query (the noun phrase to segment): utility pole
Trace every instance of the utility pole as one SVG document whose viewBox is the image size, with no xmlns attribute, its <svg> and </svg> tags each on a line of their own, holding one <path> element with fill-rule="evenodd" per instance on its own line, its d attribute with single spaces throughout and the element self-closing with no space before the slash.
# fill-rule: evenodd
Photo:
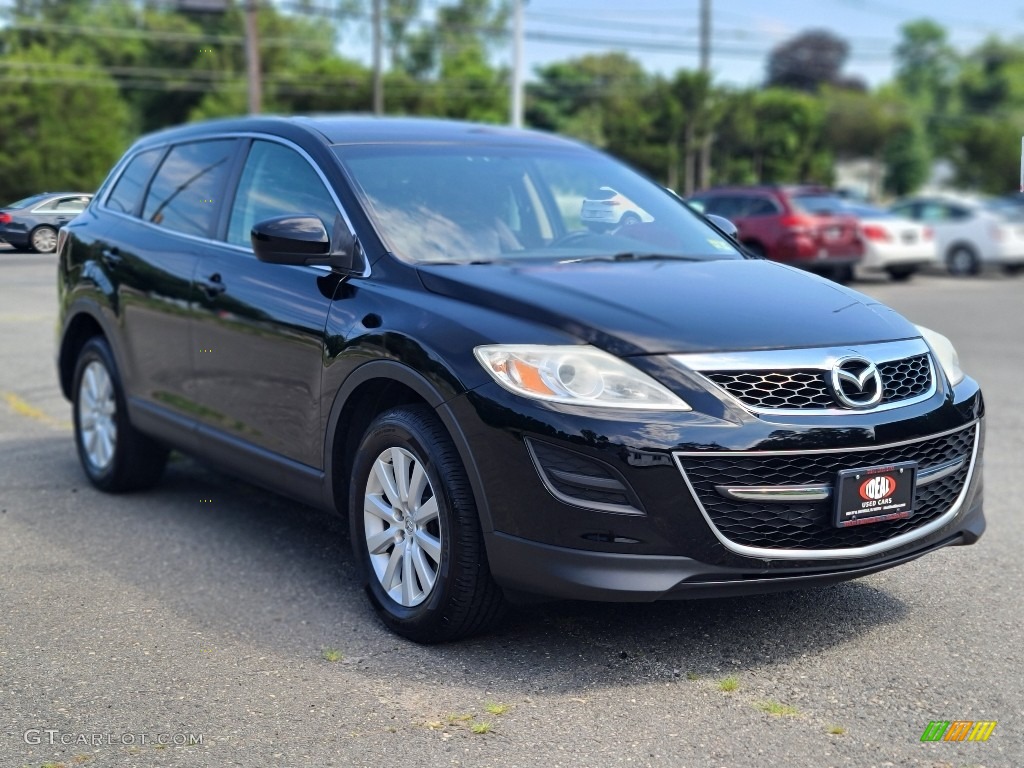
<svg viewBox="0 0 1024 768">
<path fill-rule="evenodd" d="M 711 95 L 710 90 L 711 75 L 710 68 L 711 46 L 711 0 L 701 0 L 700 9 L 700 71 L 707 79 L 707 89 L 705 99 L 710 99 Z M 711 149 L 714 138 L 713 127 L 709 123 L 705 128 L 705 132 L 700 145 L 699 179 L 701 187 L 705 188 L 711 186 Z M 704 105 L 705 120 L 708 120 L 707 111 L 707 103 Z"/>
<path fill-rule="evenodd" d="M 250 114 L 259 114 L 261 110 L 261 93 L 262 89 L 257 16 L 257 0 L 246 0 L 245 7 L 245 49 L 247 68 L 248 109 Z"/>
<path fill-rule="evenodd" d="M 710 65 L 711 41 L 711 0 L 701 0 L 700 5 L 700 59 L 699 68 L 701 72 L 708 72 Z"/>
<path fill-rule="evenodd" d="M 382 0 L 373 0 L 372 9 L 372 58 L 373 80 L 373 111 L 375 115 L 382 115 L 384 111 L 384 105 L 382 59 L 383 34 L 382 29 L 382 10 L 381 6 Z"/>
<path fill-rule="evenodd" d="M 523 62 L 523 39 L 524 35 L 523 22 L 523 0 L 513 0 L 513 56 L 511 78 L 511 97 L 510 122 L 513 127 L 522 128 L 523 124 L 524 105 Z"/>
</svg>

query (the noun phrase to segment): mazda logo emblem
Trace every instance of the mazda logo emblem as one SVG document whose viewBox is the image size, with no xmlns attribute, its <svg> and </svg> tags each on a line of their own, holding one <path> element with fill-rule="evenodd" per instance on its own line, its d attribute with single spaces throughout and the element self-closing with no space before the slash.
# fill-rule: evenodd
<svg viewBox="0 0 1024 768">
<path fill-rule="evenodd" d="M 883 397 L 883 388 L 881 376 L 875 364 L 862 358 L 850 357 L 839 360 L 831 369 L 830 383 L 833 394 L 840 405 L 853 409 L 866 409 L 878 404 Z"/>
</svg>

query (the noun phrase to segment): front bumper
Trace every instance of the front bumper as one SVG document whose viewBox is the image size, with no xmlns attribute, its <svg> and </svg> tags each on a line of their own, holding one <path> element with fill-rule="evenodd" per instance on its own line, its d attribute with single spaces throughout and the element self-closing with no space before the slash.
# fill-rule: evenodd
<svg viewBox="0 0 1024 768">
<path fill-rule="evenodd" d="M 983 402 L 976 384 L 968 379 L 953 392 L 941 390 L 924 402 L 886 412 L 834 418 L 772 418 L 726 407 L 713 415 L 708 403 L 698 404 L 695 391 L 686 398 L 697 409 L 689 414 L 659 415 L 659 422 L 594 419 L 587 409 L 552 408 L 526 401 L 489 384 L 449 403 L 463 429 L 483 516 L 490 571 L 505 590 L 560 598 L 631 601 L 757 593 L 847 580 L 892 567 L 944 546 L 974 543 L 986 527 L 982 510 Z M 808 557 L 743 553 L 723 542 L 674 460 L 679 452 L 800 450 L 811 448 L 871 450 L 907 440 L 919 440 L 950 430 L 972 429 L 977 423 L 977 451 L 952 515 L 938 515 L 941 525 L 921 525 L 920 535 L 901 536 L 890 546 L 831 556 L 812 551 Z M 601 483 L 622 482 L 630 492 L 614 505 L 572 503 L 544 481 L 528 446 L 537 441 L 564 449 L 609 469 Z M 882 531 L 885 522 L 862 527 Z M 780 517 L 791 512 L 785 505 L 778 505 Z"/>
</svg>

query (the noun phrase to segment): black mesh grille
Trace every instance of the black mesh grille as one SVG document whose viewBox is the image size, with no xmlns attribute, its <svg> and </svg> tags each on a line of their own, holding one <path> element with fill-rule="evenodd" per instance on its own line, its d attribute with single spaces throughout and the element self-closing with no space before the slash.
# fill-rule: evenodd
<svg viewBox="0 0 1024 768">
<path fill-rule="evenodd" d="M 777 409 L 814 410 L 840 407 L 826 385 L 827 372 L 819 369 L 791 369 L 776 371 L 722 371 L 702 372 L 706 377 L 745 404 L 759 409 Z M 883 384 L 882 404 L 898 402 L 924 394 L 931 386 L 931 372 L 927 353 L 877 365 Z"/>
<path fill-rule="evenodd" d="M 835 407 L 835 401 L 825 384 L 825 375 L 822 370 L 789 370 L 782 372 L 714 372 L 703 374 L 715 383 L 746 404 L 756 408 L 819 409 Z"/>
<path fill-rule="evenodd" d="M 842 453 L 802 454 L 763 456 L 747 453 L 730 456 L 681 456 L 681 462 L 698 497 L 714 524 L 723 536 L 738 544 L 769 549 L 829 549 L 862 547 L 889 539 L 920 527 L 946 512 L 962 490 L 970 468 L 969 460 L 954 474 L 917 488 L 913 515 L 907 519 L 843 528 L 832 527 L 833 501 L 802 504 L 768 504 L 725 499 L 715 489 L 716 485 L 742 486 L 800 485 L 819 483 L 834 484 L 839 470 L 873 466 L 911 460 L 919 462 L 919 471 L 962 457 L 971 457 L 976 428 L 969 428 L 956 433 L 903 446 Z"/>
<path fill-rule="evenodd" d="M 883 384 L 883 394 L 882 403 L 896 402 L 912 398 L 925 393 L 931 385 L 931 372 L 927 353 L 895 361 L 879 364 L 878 368 Z"/>
</svg>

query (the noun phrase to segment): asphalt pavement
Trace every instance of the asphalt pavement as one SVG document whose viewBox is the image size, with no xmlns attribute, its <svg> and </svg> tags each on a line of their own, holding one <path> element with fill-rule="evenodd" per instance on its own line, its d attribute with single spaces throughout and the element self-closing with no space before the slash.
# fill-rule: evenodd
<svg viewBox="0 0 1024 768">
<path fill-rule="evenodd" d="M 59 393 L 53 364 L 56 333 L 55 257 L 0 252 L 0 766 L 213 767 L 371 766 L 537 768 L 622 766 L 796 768 L 919 766 L 926 768 L 1019 768 L 1024 765 L 1024 606 L 1021 555 L 1024 550 L 1024 279 L 923 277 L 906 284 L 864 282 L 853 285 L 953 339 L 969 374 L 982 381 L 989 411 L 985 471 L 988 532 L 977 546 L 947 549 L 881 574 L 831 587 L 767 596 L 644 605 L 549 604 L 518 611 L 495 633 L 443 647 L 421 647 L 393 636 L 380 625 L 352 580 L 352 563 L 343 527 L 306 508 L 177 456 L 156 491 L 111 497 L 91 489 L 78 466 L 71 435 L 69 407 Z M 997 721 L 986 742 L 921 742 L 929 721 Z"/>
</svg>

